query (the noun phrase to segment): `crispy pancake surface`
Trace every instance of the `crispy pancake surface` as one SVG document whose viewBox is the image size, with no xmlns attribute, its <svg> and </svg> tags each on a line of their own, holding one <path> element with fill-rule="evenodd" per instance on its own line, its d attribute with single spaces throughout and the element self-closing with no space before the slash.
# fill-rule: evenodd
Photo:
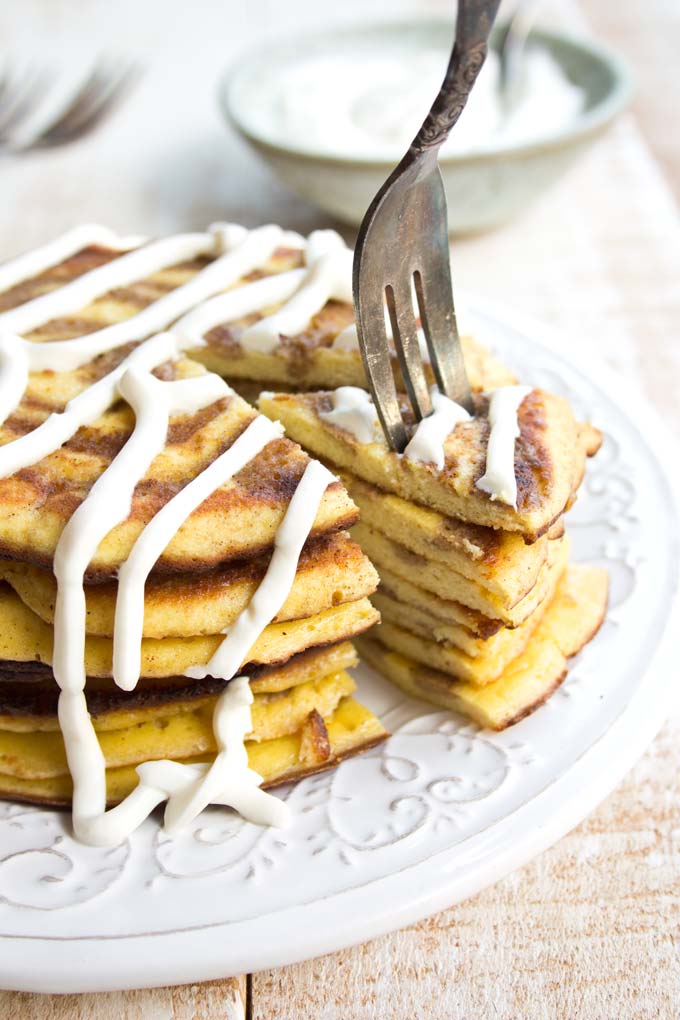
<svg viewBox="0 0 680 1020">
<path fill-rule="evenodd" d="M 120 402 L 92 425 L 79 430 L 64 446 L 32 466 L 0 481 L 0 552 L 7 558 L 49 567 L 65 524 L 132 433 L 135 417 L 128 406 Z M 310 457 L 287 438 L 272 441 L 243 469 L 211 495 L 190 516 L 166 547 L 155 568 L 158 573 L 210 570 L 229 560 L 260 554 L 270 546 Z M 113 577 L 146 525 L 162 506 L 233 443 L 256 415 L 252 408 L 235 394 L 196 414 L 171 418 L 167 443 L 135 490 L 130 516 L 107 534 L 90 565 L 87 575 L 98 580 Z M 120 360 L 120 351 L 117 357 L 103 356 L 107 364 L 73 372 L 33 374 L 21 404 L 0 428 L 0 443 L 8 442 L 30 431 L 54 412 L 62 410 L 67 400 L 86 387 L 88 374 L 103 375 Z M 347 528 L 357 517 L 356 509 L 339 482 L 330 485 L 323 497 L 312 531 L 313 537 Z M 186 359 L 167 369 L 166 376 L 185 378 L 204 370 Z"/>
<path fill-rule="evenodd" d="M 333 347 L 335 339 L 355 319 L 351 304 L 331 299 L 310 321 L 306 327 L 294 336 L 281 335 L 277 349 L 270 353 L 243 349 L 240 341 L 245 329 L 281 307 L 276 304 L 210 329 L 206 335 L 206 344 L 192 352 L 192 358 L 235 384 L 238 391 L 240 382 L 256 381 L 260 389 L 276 387 L 299 389 L 334 388 L 341 385 L 367 386 L 360 351 Z M 124 320 L 193 278 L 211 261 L 207 258 L 198 258 L 165 269 L 125 287 L 114 290 L 72 316 L 47 323 L 32 333 L 29 338 L 38 340 L 65 339 L 84 334 L 111 322 Z M 0 295 L 0 312 L 48 292 L 117 257 L 120 253 L 93 245 L 36 277 Z M 514 375 L 469 336 L 462 337 L 468 373 L 473 388 L 481 391 L 514 382 Z M 259 269 L 247 274 L 234 284 L 234 288 L 264 277 L 300 267 L 303 262 L 301 250 L 281 247 Z"/>
<path fill-rule="evenodd" d="M 278 664 L 307 649 L 331 644 L 359 634 L 377 622 L 379 615 L 367 598 L 333 607 L 303 620 L 269 624 L 250 649 L 247 660 L 240 667 L 246 671 L 249 665 Z M 22 662 L 52 663 L 53 629 L 28 608 L 8 585 L 0 585 L 0 659 Z M 224 635 L 217 634 L 184 638 L 143 639 L 141 649 L 141 676 L 150 678 L 173 677 L 196 665 L 207 663 L 222 642 Z M 101 637 L 87 637 L 85 649 L 85 670 L 89 677 L 110 677 L 112 673 L 112 640 Z"/>
<path fill-rule="evenodd" d="M 331 393 L 262 395 L 258 404 L 263 412 L 284 424 L 286 432 L 323 460 L 350 471 L 364 481 L 411 502 L 472 524 L 519 533 L 530 543 L 547 532 L 569 504 L 583 474 L 592 431 L 579 426 L 566 399 L 533 389 L 521 404 L 518 414 L 519 437 L 515 446 L 515 471 L 518 495 L 518 510 L 496 501 L 475 486 L 485 471 L 489 431 L 487 398 L 476 397 L 477 415 L 468 422 L 459 423 L 444 443 L 445 465 L 441 470 L 430 464 L 412 461 L 389 450 L 384 442 L 360 443 L 351 432 L 323 420 L 321 415 L 334 409 Z M 408 407 L 403 406 L 404 418 L 409 419 Z"/>
<path fill-rule="evenodd" d="M 181 575 L 152 578 L 145 587 L 143 636 L 148 638 L 185 637 L 217 634 L 228 629 L 249 603 L 265 573 L 270 558 L 267 554 L 254 560 L 232 562 L 215 571 L 194 575 Z M 302 553 L 291 592 L 273 622 L 301 619 L 372 594 L 379 582 L 375 570 L 358 545 L 342 533 L 307 544 Z M 45 622 L 53 624 L 56 593 L 56 582 L 52 573 L 42 568 L 0 559 L 0 578 L 10 584 L 25 604 Z M 116 581 L 86 585 L 87 612 L 86 628 L 88 635 L 112 637 L 117 589 Z"/>
</svg>

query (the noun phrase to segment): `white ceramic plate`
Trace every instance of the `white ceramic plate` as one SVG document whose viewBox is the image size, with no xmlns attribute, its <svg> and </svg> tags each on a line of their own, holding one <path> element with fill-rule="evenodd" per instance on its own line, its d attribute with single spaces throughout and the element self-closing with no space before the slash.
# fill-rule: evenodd
<svg viewBox="0 0 680 1020">
<path fill-rule="evenodd" d="M 671 489 L 661 466 L 668 454 L 666 440 L 651 411 L 636 403 L 636 421 L 625 412 L 630 400 L 623 383 L 600 369 L 588 376 L 532 339 L 546 332 L 473 304 L 479 333 L 529 381 L 567 394 L 578 412 L 603 428 L 606 437 L 569 519 L 575 559 L 606 563 L 612 575 L 611 609 L 599 635 L 573 663 L 567 682 L 543 708 L 504 734 L 485 733 L 459 717 L 407 699 L 364 667 L 358 673 L 362 698 L 380 712 L 395 736 L 378 751 L 341 765 L 334 773 L 311 778 L 286 792 L 296 821 L 288 831 L 258 829 L 218 810 L 210 811 L 178 838 L 166 838 L 152 819 L 119 849 L 103 850 L 80 846 L 70 837 L 66 815 L 9 804 L 0 805 L 0 986 L 35 991 L 91 991 L 199 981 L 284 964 L 331 951 L 405 925 L 472 894 L 533 857 L 580 821 L 620 780 L 662 724 L 675 680 L 667 647 L 678 577 L 678 518 Z"/>
</svg>

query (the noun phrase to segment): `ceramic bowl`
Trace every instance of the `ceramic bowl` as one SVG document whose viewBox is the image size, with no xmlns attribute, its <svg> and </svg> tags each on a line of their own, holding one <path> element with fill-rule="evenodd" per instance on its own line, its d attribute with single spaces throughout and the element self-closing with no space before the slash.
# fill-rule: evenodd
<svg viewBox="0 0 680 1020">
<path fill-rule="evenodd" d="M 545 47 L 559 64 L 568 79 L 579 84 L 585 93 L 584 109 L 567 128 L 520 144 L 503 143 L 477 151 L 446 155 L 439 160 L 448 198 L 449 230 L 456 234 L 486 230 L 513 218 L 550 186 L 629 103 L 632 91 L 630 74 L 620 58 L 598 43 L 547 30 L 537 30 L 531 35 L 537 45 Z M 311 55 L 332 55 L 338 48 L 395 45 L 407 32 L 409 44 L 439 49 L 451 33 L 451 22 L 439 19 L 404 22 L 338 29 L 263 46 L 247 53 L 228 69 L 219 86 L 219 105 L 226 118 L 290 189 L 346 223 L 358 225 L 377 190 L 391 171 L 396 161 L 370 158 L 367 154 L 353 153 L 341 158 L 331 156 L 299 143 L 283 143 L 264 127 L 246 100 L 264 73 Z"/>
</svg>

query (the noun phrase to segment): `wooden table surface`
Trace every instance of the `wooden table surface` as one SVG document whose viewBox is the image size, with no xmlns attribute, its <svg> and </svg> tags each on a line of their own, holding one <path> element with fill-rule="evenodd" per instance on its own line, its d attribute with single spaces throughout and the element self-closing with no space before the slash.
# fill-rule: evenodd
<svg viewBox="0 0 680 1020">
<path fill-rule="evenodd" d="M 474 898 L 407 929 L 331 956 L 233 981 L 126 993 L 55 997 L 0 992 L 0 1017 L 10 1020 L 217 1020 L 222 1018 L 352 1020 L 553 1020 L 653 1020 L 680 1017 L 680 712 L 676 712 L 650 749 L 624 782 L 588 820 L 535 861 Z M 633 109 L 558 186 L 519 221 L 490 235 L 454 244 L 455 277 L 468 288 L 514 305 L 556 327 L 585 361 L 591 348 L 641 385 L 679 438 L 680 345 L 677 336 L 680 308 L 680 134 L 678 130 L 680 7 L 676 0 L 588 0 L 589 27 L 624 53 L 637 73 L 638 97 Z M 152 46 L 162 55 L 179 46 L 195 57 L 179 88 L 152 70 L 135 105 L 121 112 L 99 135 L 71 149 L 3 163 L 2 254 L 8 254 L 89 217 L 129 230 L 159 232 L 200 225 L 218 217 L 254 222 L 274 219 L 305 229 L 327 222 L 318 212 L 286 194 L 237 142 L 222 130 L 215 110 L 196 112 L 226 55 L 266 24 L 273 35 L 295 16 L 323 22 L 330 16 L 310 1 L 229 3 L 232 31 L 220 41 L 207 29 L 198 41 L 194 25 L 210 26 L 219 6 L 203 0 L 185 7 L 149 0 L 145 22 L 132 0 L 110 5 L 117 15 L 104 25 L 103 5 L 27 0 L 18 19 L 15 4 L 0 11 L 2 39 L 80 41 L 123 33 L 145 52 Z M 347 17 L 413 8 L 413 3 L 350 0 L 341 13 Z M 579 18 L 570 2 L 550 5 L 549 16 Z M 448 10 L 446 0 L 431 0 L 419 8 Z M 138 117 L 136 134 L 123 129 Z M 101 20 L 87 19 L 96 7 Z"/>
</svg>

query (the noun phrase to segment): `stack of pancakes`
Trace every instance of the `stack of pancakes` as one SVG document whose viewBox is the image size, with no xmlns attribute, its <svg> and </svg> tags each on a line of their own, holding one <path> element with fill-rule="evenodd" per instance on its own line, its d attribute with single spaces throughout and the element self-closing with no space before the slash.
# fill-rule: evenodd
<svg viewBox="0 0 680 1020">
<path fill-rule="evenodd" d="M 353 534 L 377 568 L 382 582 L 375 601 L 384 621 L 359 643 L 362 657 L 409 694 L 464 712 L 485 726 L 500 730 L 517 721 L 544 702 L 566 676 L 567 662 L 595 633 L 603 617 L 608 593 L 605 571 L 570 564 L 562 516 L 573 502 L 583 476 L 586 456 L 595 453 L 601 440 L 595 429 L 576 423 L 566 400 L 535 389 L 522 402 L 518 418 L 520 434 L 515 447 L 515 473 L 518 491 L 517 509 L 491 499 L 475 485 L 484 472 L 489 430 L 487 397 L 476 395 L 476 417 L 457 426 L 445 442 L 445 467 L 413 461 L 389 451 L 381 437 L 362 443 L 349 431 L 325 419 L 334 407 L 333 393 L 263 395 L 259 406 L 268 416 L 280 420 L 291 435 L 339 472 L 362 514 Z"/>
<path fill-rule="evenodd" d="M 188 679 L 186 669 L 207 663 L 253 595 L 268 566 L 276 534 L 310 458 L 289 438 L 275 438 L 228 482 L 221 486 L 187 519 L 160 557 L 146 585 L 141 677 L 135 691 L 123 692 L 112 681 L 112 640 L 118 571 L 147 523 L 178 492 L 236 440 L 258 413 L 239 396 L 231 393 L 198 413 L 172 417 L 165 447 L 136 489 L 129 517 L 108 534 L 86 572 L 86 697 L 107 765 L 107 803 L 118 803 L 137 784 L 136 765 L 151 760 L 210 761 L 216 749 L 211 713 L 226 681 Z M 264 788 L 317 771 L 382 740 L 387 735 L 377 718 L 352 697 L 356 685 L 347 670 L 358 661 L 350 640 L 379 619 L 368 598 L 378 583 L 373 566 L 345 530 L 356 522 L 359 512 L 338 480 L 327 487 L 284 605 L 250 650 L 240 672 L 249 677 L 254 697 L 251 732 L 246 742 L 250 766 L 264 778 Z M 135 422 L 131 409 L 121 401 L 53 453 L 0 481 L 0 797 L 60 805 L 70 804 L 72 786 L 57 717 L 58 688 L 51 670 L 56 588 L 53 566 L 54 550 L 67 522 L 131 434 Z M 9 443 L 29 433 L 121 362 L 135 344 L 128 344 L 72 371 L 31 373 L 23 399 L 0 428 L 0 444 Z M 46 323 L 25 335 L 27 340 L 47 343 L 79 336 L 123 319 L 158 296 L 158 287 L 148 280 L 100 298 L 76 314 Z M 11 290 L 0 298 L 3 311 L 49 291 L 114 256 L 111 252 L 89 249 Z M 191 359 L 183 358 L 164 364 L 154 372 L 162 380 L 189 378 L 206 370 Z M 195 266 L 158 274 L 175 283 Z"/>
</svg>

